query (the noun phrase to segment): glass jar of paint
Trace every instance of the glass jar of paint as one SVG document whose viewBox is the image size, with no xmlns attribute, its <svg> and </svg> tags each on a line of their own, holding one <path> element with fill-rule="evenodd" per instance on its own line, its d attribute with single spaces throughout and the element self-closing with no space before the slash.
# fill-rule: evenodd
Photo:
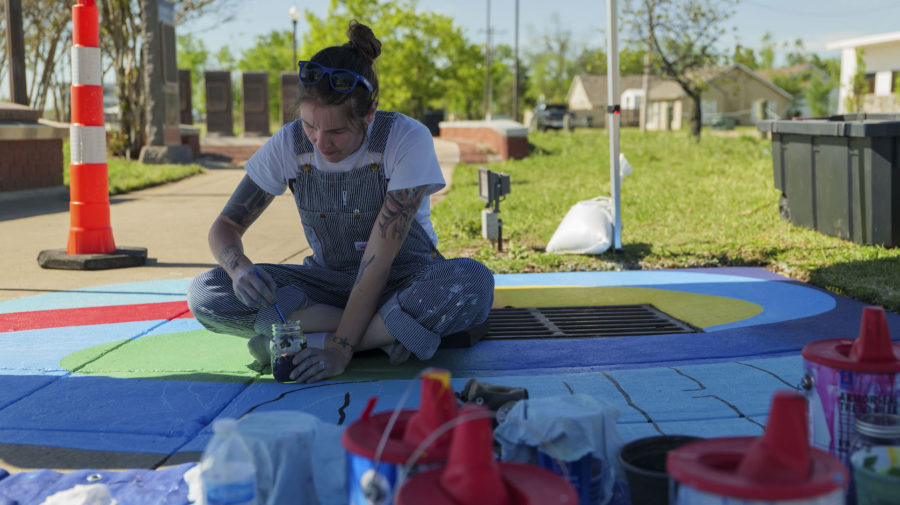
<svg viewBox="0 0 900 505">
<path fill-rule="evenodd" d="M 856 434 L 850 446 L 850 464 L 853 478 L 848 503 L 855 503 L 859 505 L 887 505 L 895 502 L 900 494 L 900 415 L 884 413 L 867 413 L 858 416 L 855 423 Z"/>
</svg>

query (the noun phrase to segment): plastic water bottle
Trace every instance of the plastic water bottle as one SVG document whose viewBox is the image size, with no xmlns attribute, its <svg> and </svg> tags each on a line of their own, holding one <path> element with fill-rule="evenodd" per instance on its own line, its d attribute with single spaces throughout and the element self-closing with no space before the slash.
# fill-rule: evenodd
<svg viewBox="0 0 900 505">
<path fill-rule="evenodd" d="M 205 449 L 201 462 L 201 475 L 206 505 L 257 505 L 256 471 L 253 455 L 237 430 L 237 420 L 227 418 L 216 420 L 213 425 L 214 436 Z"/>
</svg>

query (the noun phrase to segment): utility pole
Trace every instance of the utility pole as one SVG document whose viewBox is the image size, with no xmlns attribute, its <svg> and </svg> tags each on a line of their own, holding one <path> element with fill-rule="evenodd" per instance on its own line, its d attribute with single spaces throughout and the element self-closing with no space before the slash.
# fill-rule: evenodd
<svg viewBox="0 0 900 505">
<path fill-rule="evenodd" d="M 491 22 L 490 20 L 491 4 L 490 0 L 486 0 L 487 8 L 486 40 L 485 57 L 484 92 L 484 118 L 488 120 L 491 118 L 491 100 L 492 94 L 490 78 L 491 48 Z"/>
<path fill-rule="evenodd" d="M 10 98 L 15 103 L 28 106 L 24 47 L 23 13 L 21 0 L 4 0 L 7 14 L 7 50 L 10 60 Z"/>
<path fill-rule="evenodd" d="M 515 21 L 514 50 L 514 79 L 513 102 L 513 109 L 512 113 L 514 121 L 519 121 L 519 59 L 518 55 L 519 49 L 519 0 L 515 0 Z"/>
</svg>

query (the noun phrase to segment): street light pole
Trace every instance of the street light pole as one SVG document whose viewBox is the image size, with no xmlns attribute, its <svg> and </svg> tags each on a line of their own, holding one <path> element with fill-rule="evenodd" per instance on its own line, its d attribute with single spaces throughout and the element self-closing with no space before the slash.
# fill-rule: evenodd
<svg viewBox="0 0 900 505">
<path fill-rule="evenodd" d="M 291 6 L 289 10 L 289 15 L 291 19 L 292 23 L 292 43 L 293 59 L 292 66 L 294 71 L 296 71 L 297 59 L 296 36 L 296 31 L 297 23 L 299 16 L 299 11 L 295 6 Z"/>
</svg>

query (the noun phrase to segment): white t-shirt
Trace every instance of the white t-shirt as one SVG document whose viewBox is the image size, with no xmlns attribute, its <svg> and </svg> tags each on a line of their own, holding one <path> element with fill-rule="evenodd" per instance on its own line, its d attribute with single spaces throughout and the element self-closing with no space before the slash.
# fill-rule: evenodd
<svg viewBox="0 0 900 505">
<path fill-rule="evenodd" d="M 436 155 L 430 131 L 420 122 L 396 112 L 385 150 L 384 166 L 389 191 L 424 186 L 426 195 L 415 217 L 436 246 L 438 241 L 430 220 L 430 200 L 429 195 L 443 188 L 445 183 Z M 300 164 L 294 152 L 294 140 L 292 132 L 292 124 L 288 123 L 277 131 L 245 164 L 246 173 L 261 188 L 271 195 L 280 195 L 286 190 L 288 179 L 295 178 Z M 347 171 L 369 164 L 366 140 L 359 150 L 337 163 L 328 162 L 314 147 L 314 166 L 320 170 L 332 172 Z M 374 121 L 369 126 L 366 139 L 370 138 Z"/>
</svg>

